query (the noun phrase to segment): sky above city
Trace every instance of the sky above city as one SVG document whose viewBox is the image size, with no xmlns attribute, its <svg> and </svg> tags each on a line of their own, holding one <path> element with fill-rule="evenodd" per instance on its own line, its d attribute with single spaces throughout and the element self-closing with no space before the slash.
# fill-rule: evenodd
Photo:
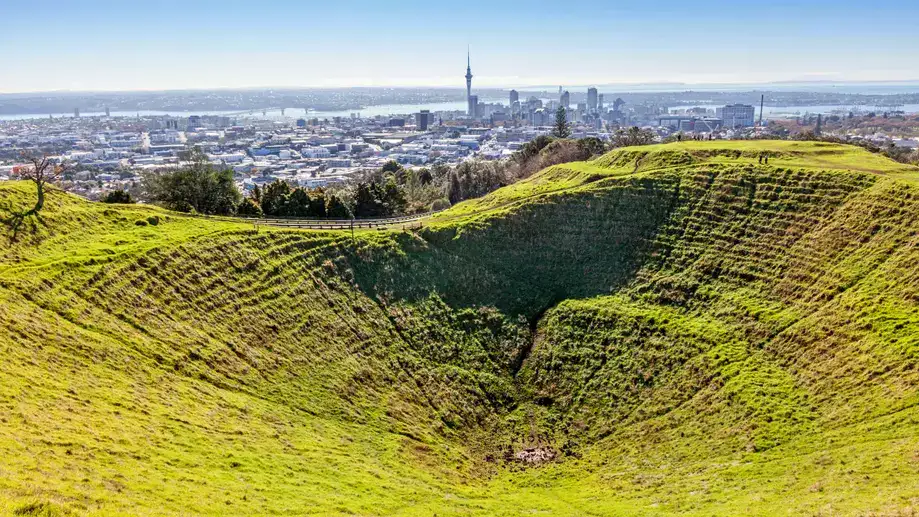
<svg viewBox="0 0 919 517">
<path fill-rule="evenodd" d="M 75 90 L 141 90 L 267 87 L 403 86 L 464 87 L 467 44 L 471 50 L 474 87 L 658 83 L 761 83 L 777 81 L 872 81 L 919 80 L 919 30 L 919 0 L 764 0 L 757 2 L 733 0 L 628 2 L 607 0 L 501 2 L 470 0 L 455 2 L 434 1 L 192 0 L 103 1 L 95 0 L 1 0 L 0 11 L 0 92 Z"/>
</svg>

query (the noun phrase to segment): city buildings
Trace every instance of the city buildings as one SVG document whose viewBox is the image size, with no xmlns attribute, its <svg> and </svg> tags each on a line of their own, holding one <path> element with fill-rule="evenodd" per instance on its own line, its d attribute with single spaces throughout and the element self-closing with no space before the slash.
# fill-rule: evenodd
<svg viewBox="0 0 919 517">
<path fill-rule="evenodd" d="M 551 131 L 558 108 L 564 107 L 574 138 L 595 137 L 608 140 L 615 131 L 632 126 L 652 127 L 662 139 L 679 131 L 731 136 L 737 128 L 753 127 L 755 109 L 747 104 L 729 104 L 716 110 L 707 107 L 679 108 L 679 112 L 669 113 L 668 103 L 629 98 L 629 104 L 617 96 L 607 108 L 603 95 L 594 87 L 572 93 L 560 87 L 558 92 L 509 90 L 497 97 L 494 90 L 472 91 L 471 53 L 467 52 L 465 103 L 460 100 L 462 89 L 453 89 L 454 108 L 447 110 L 418 109 L 416 103 L 410 110 L 363 117 L 354 111 L 323 117 L 301 107 L 264 109 L 208 115 L 193 114 L 125 117 L 107 107 L 81 114 L 76 107 L 73 116 L 0 122 L 0 178 L 16 179 L 21 151 L 45 152 L 78 166 L 62 185 L 68 190 L 96 200 L 107 190 L 138 188 L 142 175 L 182 167 L 184 152 L 198 146 L 214 164 L 233 170 L 238 185 L 244 190 L 280 179 L 299 185 L 313 187 L 335 185 L 360 176 L 362 171 L 378 169 L 392 159 L 409 168 L 456 164 L 469 159 L 500 159 L 509 157 L 526 142 Z M 424 95 L 412 93 L 425 103 L 443 102 L 441 94 Z M 386 98 L 381 93 L 372 98 Z"/>
</svg>

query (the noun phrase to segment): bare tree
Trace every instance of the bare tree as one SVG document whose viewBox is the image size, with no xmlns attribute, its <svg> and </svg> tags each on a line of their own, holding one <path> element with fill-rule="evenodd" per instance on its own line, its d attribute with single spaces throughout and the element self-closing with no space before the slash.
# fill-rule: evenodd
<svg viewBox="0 0 919 517">
<path fill-rule="evenodd" d="M 23 218 L 37 214 L 43 207 L 45 199 L 45 188 L 47 183 L 53 183 L 59 180 L 66 168 L 64 164 L 56 164 L 50 160 L 47 156 L 37 157 L 24 155 L 32 164 L 20 172 L 21 179 L 29 180 L 35 183 L 37 191 L 37 198 L 34 207 L 26 211 L 21 213 Z"/>
<path fill-rule="evenodd" d="M 23 158 L 31 163 L 27 165 L 20 171 L 20 177 L 25 180 L 31 181 L 36 185 L 37 197 L 34 206 L 27 210 L 15 210 L 10 205 L 0 207 L 0 209 L 8 215 L 0 220 L 12 229 L 12 239 L 15 240 L 22 224 L 28 218 L 34 216 L 38 217 L 44 205 L 46 188 L 49 183 L 53 183 L 59 180 L 66 169 L 66 165 L 62 163 L 55 163 L 46 156 L 38 157 L 23 153 Z"/>
</svg>

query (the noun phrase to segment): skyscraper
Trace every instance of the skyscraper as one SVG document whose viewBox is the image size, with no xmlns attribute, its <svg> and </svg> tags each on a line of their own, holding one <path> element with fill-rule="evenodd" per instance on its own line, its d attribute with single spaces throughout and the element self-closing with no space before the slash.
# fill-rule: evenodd
<svg viewBox="0 0 919 517">
<path fill-rule="evenodd" d="M 570 94 L 566 89 L 560 96 L 560 103 L 563 107 L 568 108 L 570 107 Z"/>
<path fill-rule="evenodd" d="M 587 108 L 588 112 L 593 113 L 597 112 L 598 102 L 598 90 L 592 87 L 588 88 L 587 95 Z"/>
<path fill-rule="evenodd" d="M 520 111 L 519 94 L 517 90 L 511 90 L 509 95 L 510 105 L 510 111 L 512 115 L 516 115 Z"/>
<path fill-rule="evenodd" d="M 422 110 L 415 115 L 416 121 L 416 129 L 419 131 L 427 131 L 433 119 L 432 115 L 429 110 Z"/>
<path fill-rule="evenodd" d="M 471 57 L 469 52 L 467 48 L 467 69 L 465 77 L 466 81 L 467 89 L 467 96 L 468 114 L 471 118 L 475 116 L 475 106 L 472 102 L 471 88 L 473 76 L 471 70 Z"/>
</svg>

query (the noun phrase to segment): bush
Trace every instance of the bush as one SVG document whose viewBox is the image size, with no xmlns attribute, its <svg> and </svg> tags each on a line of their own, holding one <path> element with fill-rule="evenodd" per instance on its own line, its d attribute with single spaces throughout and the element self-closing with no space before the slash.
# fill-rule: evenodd
<svg viewBox="0 0 919 517">
<path fill-rule="evenodd" d="M 238 215 L 246 217 L 262 217 L 263 213 L 262 209 L 258 202 L 251 198 L 245 198 L 237 205 L 236 212 Z"/>
<path fill-rule="evenodd" d="M 508 177 L 506 165 L 501 162 L 490 162 L 475 160 L 468 160 L 455 167 L 451 173 L 447 185 L 447 196 L 452 204 L 468 199 L 480 197 L 510 183 Z"/>
<path fill-rule="evenodd" d="M 146 226 L 148 225 L 148 221 L 143 219 L 138 219 L 140 220 L 136 220 L 134 224 L 137 226 Z"/>
<path fill-rule="evenodd" d="M 441 198 L 443 199 L 438 199 L 431 203 L 430 207 L 430 211 L 437 211 L 444 210 L 450 207 L 451 205 L 450 201 L 445 198 Z"/>
<path fill-rule="evenodd" d="M 148 225 L 156 226 L 159 224 L 160 220 L 161 219 L 157 216 L 151 216 L 146 219 L 146 221 L 150 224 Z"/>
<path fill-rule="evenodd" d="M 129 192 L 122 190 L 109 191 L 102 199 L 102 202 L 106 203 L 119 204 L 131 204 L 135 202 Z"/>
</svg>

